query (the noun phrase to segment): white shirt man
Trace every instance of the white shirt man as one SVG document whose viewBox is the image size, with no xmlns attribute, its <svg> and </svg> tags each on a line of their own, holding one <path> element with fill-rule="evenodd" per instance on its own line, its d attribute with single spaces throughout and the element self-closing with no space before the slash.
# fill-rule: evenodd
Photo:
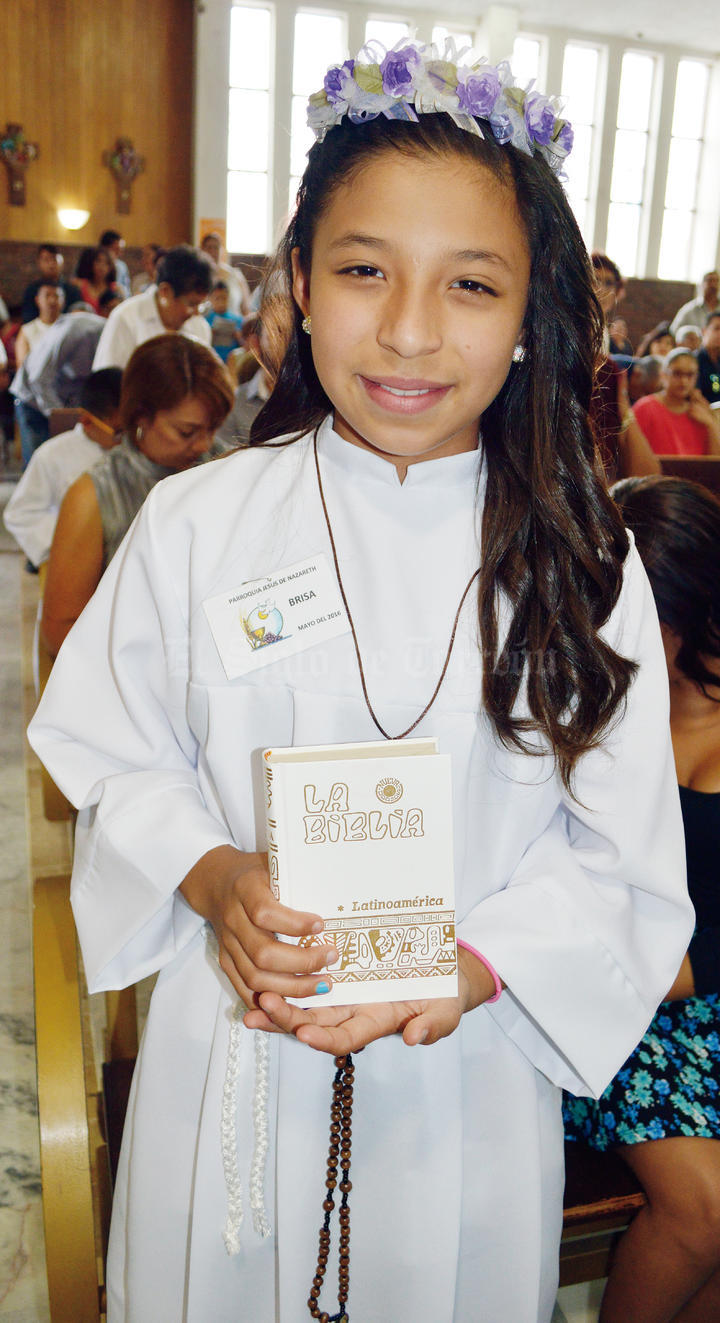
<svg viewBox="0 0 720 1323">
<path fill-rule="evenodd" d="M 102 332 L 93 363 L 93 371 L 112 366 L 124 368 L 136 347 L 155 336 L 178 330 L 210 347 L 212 337 L 210 328 L 204 317 L 196 315 L 204 297 L 192 291 L 185 295 L 176 296 L 167 284 L 161 290 L 153 284 L 144 292 L 126 300 L 111 313 Z M 175 325 L 168 325 L 161 316 L 161 308 L 165 312 L 164 298 Z"/>
<path fill-rule="evenodd" d="M 676 314 L 670 326 L 671 333 L 676 337 L 680 327 L 686 325 L 693 325 L 704 331 L 709 315 L 714 312 L 720 311 L 720 275 L 716 270 L 704 274 L 699 286 L 699 296 L 683 305 Z"/>
<path fill-rule="evenodd" d="M 105 458 L 107 451 L 115 442 L 114 428 L 86 414 L 83 420 L 71 430 L 52 438 L 36 449 L 4 512 L 5 525 L 28 559 L 37 567 L 48 559 L 60 507 L 65 493 L 75 480 Z"/>
</svg>

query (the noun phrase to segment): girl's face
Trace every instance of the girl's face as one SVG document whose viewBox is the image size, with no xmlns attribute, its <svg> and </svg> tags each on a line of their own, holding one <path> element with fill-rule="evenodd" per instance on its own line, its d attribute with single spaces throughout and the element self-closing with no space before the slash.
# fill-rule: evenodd
<svg viewBox="0 0 720 1323">
<path fill-rule="evenodd" d="M 402 467 L 409 462 L 458 453 L 477 447 L 479 418 L 503 385 L 522 330 L 530 272 L 529 248 L 513 193 L 486 168 L 456 156 L 441 160 L 431 156 L 413 158 L 387 151 L 337 190 L 318 224 L 313 246 L 311 273 L 302 272 L 294 252 L 294 296 L 303 313 L 312 315 L 312 356 L 322 386 L 335 408 L 335 429 L 344 439 L 387 456 Z"/>
<path fill-rule="evenodd" d="M 661 374 L 661 380 L 663 384 L 666 396 L 676 402 L 687 400 L 695 387 L 697 381 L 698 371 L 697 360 L 691 355 L 678 355 Z"/>
</svg>

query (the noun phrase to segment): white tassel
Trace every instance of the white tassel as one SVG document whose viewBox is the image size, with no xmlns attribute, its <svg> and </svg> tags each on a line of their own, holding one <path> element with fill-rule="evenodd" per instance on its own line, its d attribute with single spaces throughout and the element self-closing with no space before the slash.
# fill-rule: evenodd
<svg viewBox="0 0 720 1323">
<path fill-rule="evenodd" d="M 272 1234 L 265 1207 L 264 1195 L 266 1163 L 269 1144 L 268 1109 L 269 1085 L 269 1033 L 255 1031 L 255 1086 L 253 1102 L 254 1146 L 250 1177 L 250 1207 L 252 1212 L 254 1228 L 257 1234 L 265 1238 Z"/>
<path fill-rule="evenodd" d="M 239 1000 L 234 1009 L 230 1031 L 227 1064 L 223 1090 L 221 1122 L 221 1152 L 227 1195 L 227 1218 L 223 1237 L 227 1252 L 231 1256 L 238 1254 L 241 1248 L 240 1231 L 244 1216 L 242 1201 L 242 1183 L 238 1166 L 237 1137 L 236 1122 L 240 1040 L 243 1029 L 242 1018 L 246 1008 Z"/>
<path fill-rule="evenodd" d="M 238 1254 L 241 1248 L 240 1229 L 244 1219 L 242 1181 L 239 1169 L 237 1134 L 237 1087 L 239 1075 L 240 1040 L 244 1029 L 242 1019 L 247 1008 L 240 999 L 234 1009 L 230 1031 L 227 1062 L 222 1101 L 221 1130 L 222 1161 L 227 1195 L 227 1217 L 223 1237 L 227 1253 L 231 1256 Z M 269 1088 L 269 1034 L 259 1031 L 249 1031 L 254 1033 L 255 1081 L 253 1103 L 254 1144 L 250 1175 L 250 1204 L 255 1232 L 265 1239 L 272 1233 L 265 1206 L 264 1195 L 266 1164 L 269 1145 L 268 1106 Z"/>
</svg>

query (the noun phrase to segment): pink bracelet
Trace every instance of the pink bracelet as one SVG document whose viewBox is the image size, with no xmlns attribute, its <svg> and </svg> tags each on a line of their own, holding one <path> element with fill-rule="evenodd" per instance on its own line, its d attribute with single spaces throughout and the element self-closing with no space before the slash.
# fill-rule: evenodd
<svg viewBox="0 0 720 1323">
<path fill-rule="evenodd" d="M 487 1003 L 490 1004 L 498 1001 L 503 990 L 503 985 L 497 972 L 488 960 L 478 951 L 468 943 L 462 939 L 458 939 L 457 945 L 468 951 L 480 961 L 492 976 L 494 983 L 495 990 L 493 996 L 487 999 Z"/>
</svg>

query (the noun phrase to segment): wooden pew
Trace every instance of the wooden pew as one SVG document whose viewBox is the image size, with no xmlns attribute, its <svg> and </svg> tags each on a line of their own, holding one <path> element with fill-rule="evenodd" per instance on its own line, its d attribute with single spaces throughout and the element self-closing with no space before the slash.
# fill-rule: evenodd
<svg viewBox="0 0 720 1323">
<path fill-rule="evenodd" d="M 566 1169 L 563 1228 L 560 1256 L 560 1286 L 566 1286 L 607 1276 L 614 1248 L 635 1214 L 645 1203 L 644 1193 L 629 1168 L 612 1152 L 600 1153 L 584 1145 L 572 1142 L 565 1145 Z"/>
<path fill-rule="evenodd" d="M 716 496 L 720 496 L 720 456 L 659 456 L 663 475 L 676 477 L 697 482 L 712 491 Z"/>
</svg>

